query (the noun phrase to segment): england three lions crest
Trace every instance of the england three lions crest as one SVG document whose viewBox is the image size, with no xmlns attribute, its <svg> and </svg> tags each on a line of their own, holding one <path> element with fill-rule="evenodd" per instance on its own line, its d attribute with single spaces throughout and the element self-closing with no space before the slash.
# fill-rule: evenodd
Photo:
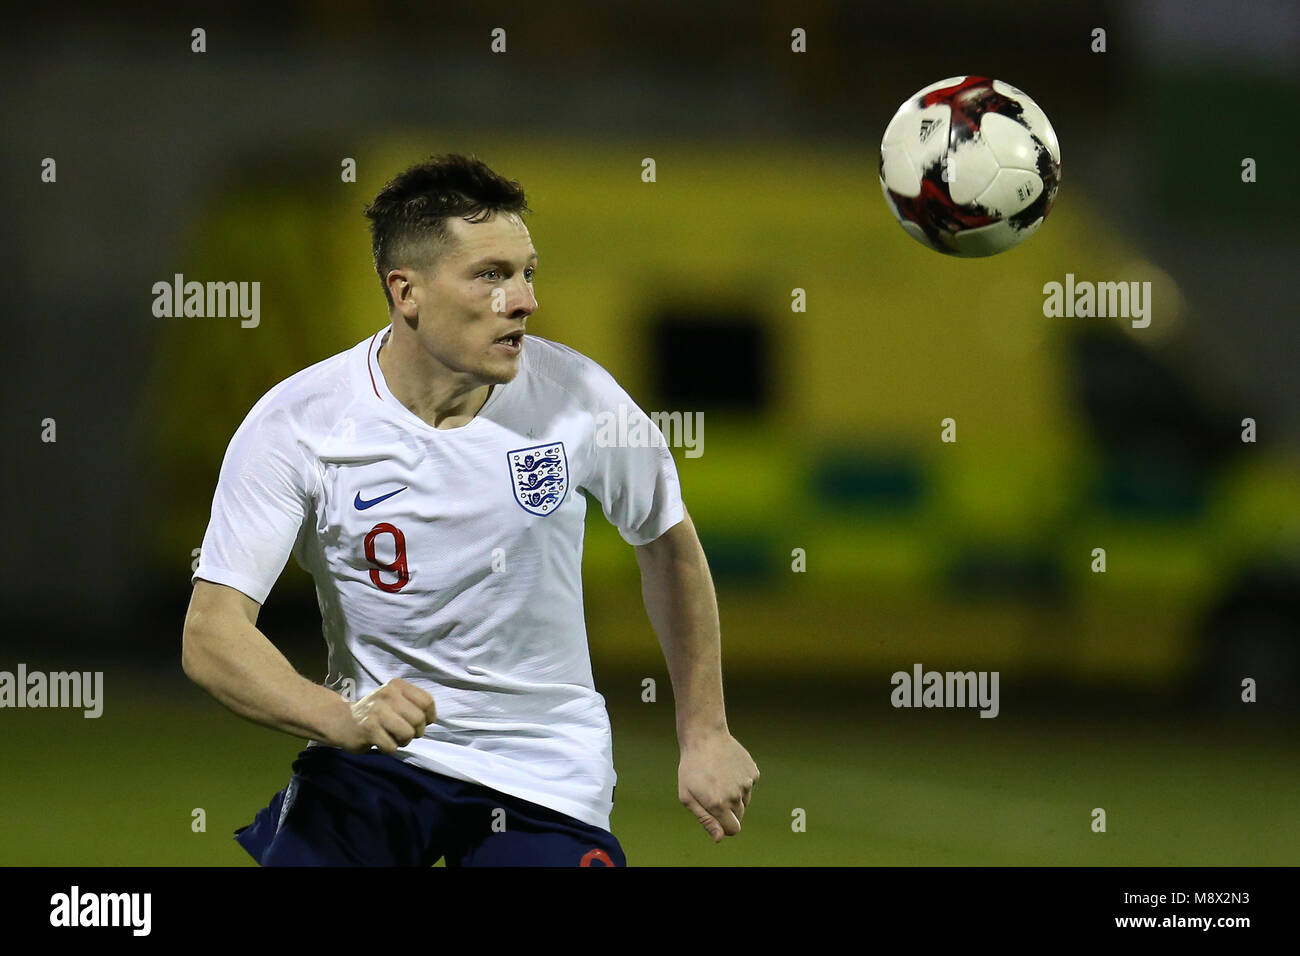
<svg viewBox="0 0 1300 956">
<path fill-rule="evenodd" d="M 512 480 L 512 486 L 516 500 L 529 513 L 542 516 L 553 513 L 565 499 L 569 484 L 566 453 L 562 441 L 508 451 L 507 458 Z"/>
</svg>

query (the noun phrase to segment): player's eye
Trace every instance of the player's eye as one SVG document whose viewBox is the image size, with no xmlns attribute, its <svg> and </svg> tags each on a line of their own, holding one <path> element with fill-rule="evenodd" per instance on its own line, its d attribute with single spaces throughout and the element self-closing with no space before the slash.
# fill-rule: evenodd
<svg viewBox="0 0 1300 956">
<path fill-rule="evenodd" d="M 530 268 L 526 270 L 526 278 L 529 282 L 533 281 L 536 272 L 535 268 Z"/>
<path fill-rule="evenodd" d="M 487 270 L 479 274 L 479 277 L 487 277 L 495 280 L 498 274 L 498 270 L 492 269 L 491 270 Z"/>
</svg>

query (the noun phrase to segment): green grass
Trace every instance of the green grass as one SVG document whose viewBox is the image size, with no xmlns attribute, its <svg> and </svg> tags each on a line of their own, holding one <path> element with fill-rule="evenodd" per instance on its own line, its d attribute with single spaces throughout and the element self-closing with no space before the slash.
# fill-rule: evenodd
<svg viewBox="0 0 1300 956">
<path fill-rule="evenodd" d="M 1086 720 L 1010 714 L 987 721 L 972 711 L 892 711 L 829 695 L 817 711 L 734 699 L 728 711 L 732 730 L 753 755 L 762 773 L 740 835 L 715 846 L 676 798 L 676 753 L 671 702 L 641 703 L 630 678 L 601 684 L 611 709 L 619 783 L 613 825 L 632 865 L 1294 865 L 1300 861 L 1300 767 L 1293 733 L 1254 726 L 1249 711 L 1229 724 L 1099 714 Z M 108 673 L 104 717 L 89 721 L 70 711 L 5 710 L 2 750 L 5 784 L 0 794 L 0 865 L 253 865 L 230 835 L 285 784 L 298 741 L 244 722 L 184 683 L 133 684 L 125 673 Z M 1107 833 L 1090 831 L 1092 808 L 1107 810 Z M 206 810 L 206 832 L 191 831 L 191 810 Z M 793 809 L 806 810 L 807 832 L 792 832 Z"/>
</svg>

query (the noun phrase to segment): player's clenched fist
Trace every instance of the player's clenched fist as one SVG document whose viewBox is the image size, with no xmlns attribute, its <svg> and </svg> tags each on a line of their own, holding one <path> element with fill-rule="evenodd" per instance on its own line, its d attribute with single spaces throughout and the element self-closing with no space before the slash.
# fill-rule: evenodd
<svg viewBox="0 0 1300 956">
<path fill-rule="evenodd" d="M 362 753 L 374 746 L 386 754 L 391 754 L 424 735 L 427 724 L 437 719 L 434 698 L 427 692 L 400 678 L 395 678 L 351 705 L 352 723 L 345 733 L 341 748 L 354 753 Z"/>
<path fill-rule="evenodd" d="M 682 750 L 679 766 L 679 800 L 692 813 L 717 844 L 726 836 L 735 836 L 741 832 L 741 823 L 760 774 L 748 751 L 729 733 L 722 732 L 705 736 Z"/>
</svg>

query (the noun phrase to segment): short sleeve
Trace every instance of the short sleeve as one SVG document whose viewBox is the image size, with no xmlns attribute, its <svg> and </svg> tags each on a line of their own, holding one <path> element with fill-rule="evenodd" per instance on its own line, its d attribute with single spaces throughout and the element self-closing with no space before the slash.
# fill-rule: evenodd
<svg viewBox="0 0 1300 956">
<path fill-rule="evenodd" d="M 677 468 L 661 429 L 602 368 L 600 373 L 594 392 L 597 407 L 592 409 L 595 419 L 590 471 L 582 486 L 600 502 L 604 515 L 628 543 L 637 546 L 652 542 L 685 518 Z"/>
<path fill-rule="evenodd" d="M 258 404 L 235 432 L 224 456 L 213 501 L 211 517 L 202 543 L 198 566 L 191 580 L 201 579 L 235 588 L 262 605 L 285 567 L 305 517 L 317 481 L 286 409 Z"/>
</svg>

